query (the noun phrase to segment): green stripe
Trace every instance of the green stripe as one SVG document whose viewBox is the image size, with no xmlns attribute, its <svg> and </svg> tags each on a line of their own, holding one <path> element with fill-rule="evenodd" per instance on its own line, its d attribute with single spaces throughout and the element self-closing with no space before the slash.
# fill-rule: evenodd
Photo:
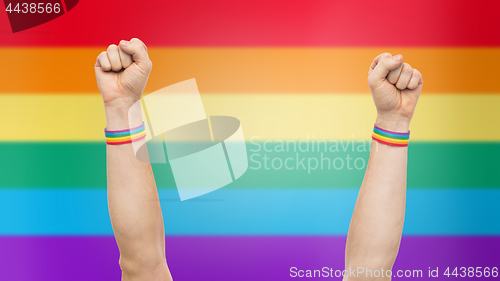
<svg viewBox="0 0 500 281">
<path fill-rule="evenodd" d="M 392 135 L 380 133 L 381 132 L 374 132 L 374 135 L 383 137 L 391 139 L 404 140 L 409 140 L 409 137 L 392 136 Z"/>
<path fill-rule="evenodd" d="M 124 137 L 137 135 L 141 134 L 145 132 L 145 128 L 143 127 L 140 128 L 135 130 L 124 132 L 114 133 L 110 133 L 106 132 L 105 134 L 106 138 L 119 138 Z"/>
<path fill-rule="evenodd" d="M 66 188 L 77 187 L 102 188 L 106 186 L 105 143 L 89 143 L 67 142 L 63 143 L 43 142 L 8 143 L 3 141 L 0 145 L 0 169 L 2 175 L 0 179 L 0 187 L 13 187 L 36 188 L 55 187 Z M 410 188 L 441 187 L 458 188 L 463 187 L 474 187 L 493 188 L 500 187 L 500 178 L 498 174 L 500 167 L 500 143 L 444 142 L 410 142 L 409 153 L 408 184 Z M 262 150 L 258 152 L 251 151 L 258 147 L 254 144 L 248 143 L 249 169 L 244 175 L 230 186 L 235 187 L 360 187 L 364 171 L 345 167 L 339 170 L 327 169 L 324 163 L 324 169 L 309 170 L 300 168 L 292 170 L 271 168 L 269 161 L 275 158 L 275 166 L 292 156 L 294 169 L 300 158 L 307 167 L 307 158 L 322 159 L 318 152 L 299 152 L 299 157 L 293 152 L 266 152 Z M 168 164 L 153 164 L 158 187 L 171 187 L 176 186 Z M 346 159 L 347 155 L 353 159 L 359 158 L 367 161 L 369 152 L 352 152 L 349 148 L 349 152 L 324 153 L 323 157 Z M 256 171 L 256 159 L 263 165 L 264 154 L 268 159 L 268 170 L 263 166 Z M 276 146 L 267 143 L 266 148 L 271 149 Z"/>
<path fill-rule="evenodd" d="M 392 134 L 381 131 L 374 128 L 374 134 L 388 138 L 398 139 L 403 140 L 407 140 L 409 139 L 409 135 L 402 136 L 400 135 Z"/>
</svg>

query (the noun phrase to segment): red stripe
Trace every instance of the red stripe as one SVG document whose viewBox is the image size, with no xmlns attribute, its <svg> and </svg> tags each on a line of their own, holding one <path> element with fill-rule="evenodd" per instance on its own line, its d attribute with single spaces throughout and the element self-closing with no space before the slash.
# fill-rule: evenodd
<svg viewBox="0 0 500 281">
<path fill-rule="evenodd" d="M 300 1 L 238 0 L 207 1 L 203 0 L 179 1 L 149 1 L 140 3 L 130 0 L 111 0 L 107 1 L 87 0 L 79 2 L 68 14 L 40 26 L 15 34 L 11 34 L 6 12 L 0 12 L 0 46 L 105 46 L 111 43 L 118 43 L 120 39 L 141 38 L 150 46 L 312 46 L 384 46 L 500 46 L 500 1 L 493 0 L 481 1 L 426 0 L 414 1 L 384 0 L 380 1 L 366 0 L 359 1 L 307 0 Z"/>
<path fill-rule="evenodd" d="M 146 134 L 143 135 L 139 137 L 130 139 L 131 140 L 119 141 L 114 141 L 107 139 L 106 138 L 106 143 L 109 145 L 118 145 L 131 143 L 136 141 L 144 139 L 146 136 Z"/>
<path fill-rule="evenodd" d="M 380 143 L 392 146 L 404 147 L 408 146 L 408 143 L 404 144 L 400 144 L 388 142 L 385 141 L 377 138 L 374 136 L 372 136 L 372 139 Z"/>
</svg>

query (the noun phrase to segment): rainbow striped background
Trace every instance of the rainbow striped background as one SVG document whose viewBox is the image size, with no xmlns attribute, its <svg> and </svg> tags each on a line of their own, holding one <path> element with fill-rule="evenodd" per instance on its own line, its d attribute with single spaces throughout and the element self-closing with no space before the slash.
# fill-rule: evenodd
<svg viewBox="0 0 500 281">
<path fill-rule="evenodd" d="M 373 58 L 381 52 L 402 53 L 409 64 L 423 72 L 425 86 L 411 127 L 412 135 L 409 151 L 407 212 L 403 239 L 395 269 L 423 270 L 461 266 L 500 267 L 500 235 L 500 134 L 497 123 L 500 119 L 500 71 L 500 3 L 496 1 L 329 1 L 325 0 L 303 1 L 224 0 L 220 1 L 108 1 L 84 0 L 66 15 L 41 26 L 15 34 L 11 33 L 6 14 L 0 11 L 0 114 L 2 123 L 0 145 L 0 280 L 119 280 L 118 253 L 107 212 L 105 184 L 104 110 L 95 81 L 93 67 L 96 56 L 110 44 L 134 37 L 141 38 L 148 46 L 154 66 L 145 93 L 195 77 L 208 115 L 230 115 L 241 120 L 250 155 L 256 147 L 250 140 L 273 147 L 280 140 L 369 140 L 375 114 L 366 80 L 368 68 Z M 363 170 L 324 170 L 250 169 L 236 182 L 208 195 L 184 202 L 179 201 L 168 165 L 154 165 L 164 215 L 169 265 L 176 280 L 289 280 L 290 266 L 302 269 L 343 268 L 345 238 Z M 286 158 L 296 153 L 261 152 L 261 156 Z M 315 152 L 305 152 L 300 157 L 316 157 Z M 367 160 L 367 153 L 351 153 Z M 348 151 L 336 155 L 344 158 Z"/>
</svg>

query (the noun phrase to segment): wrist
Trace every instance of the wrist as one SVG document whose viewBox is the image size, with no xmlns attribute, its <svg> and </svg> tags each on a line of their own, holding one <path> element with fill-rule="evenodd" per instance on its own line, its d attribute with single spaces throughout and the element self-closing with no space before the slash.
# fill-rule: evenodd
<svg viewBox="0 0 500 281">
<path fill-rule="evenodd" d="M 387 115 L 378 113 L 375 124 L 376 126 L 389 131 L 405 133 L 409 131 L 409 127 L 410 123 L 411 120 L 403 116 L 397 115 Z"/>
<path fill-rule="evenodd" d="M 107 130 L 118 130 L 130 128 L 138 126 L 142 124 L 143 122 L 141 105 L 140 101 L 139 101 L 131 105 L 123 105 L 115 106 L 105 105 L 105 110 L 107 125 Z"/>
</svg>

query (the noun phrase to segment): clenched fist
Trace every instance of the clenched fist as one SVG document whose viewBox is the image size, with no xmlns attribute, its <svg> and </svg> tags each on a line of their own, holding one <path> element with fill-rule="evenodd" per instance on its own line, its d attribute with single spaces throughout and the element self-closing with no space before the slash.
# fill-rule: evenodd
<svg viewBox="0 0 500 281">
<path fill-rule="evenodd" d="M 376 126 L 393 131 L 407 132 L 421 91 L 423 83 L 422 76 L 418 70 L 414 69 L 408 64 L 403 62 L 403 56 L 399 55 L 393 56 L 387 52 L 376 57 L 370 67 L 369 73 L 368 82 L 377 111 L 377 115 Z"/>
<path fill-rule="evenodd" d="M 108 125 L 108 129 L 124 129 L 134 123 L 142 123 L 142 119 L 140 113 L 140 109 L 136 109 L 137 113 L 137 120 L 128 120 L 131 107 L 140 99 L 147 82 L 153 64 L 149 58 L 146 45 L 140 39 L 134 38 L 129 41 L 122 40 L 118 46 L 113 44 L 98 56 L 95 66 L 96 80 L 104 102 Z"/>
</svg>

